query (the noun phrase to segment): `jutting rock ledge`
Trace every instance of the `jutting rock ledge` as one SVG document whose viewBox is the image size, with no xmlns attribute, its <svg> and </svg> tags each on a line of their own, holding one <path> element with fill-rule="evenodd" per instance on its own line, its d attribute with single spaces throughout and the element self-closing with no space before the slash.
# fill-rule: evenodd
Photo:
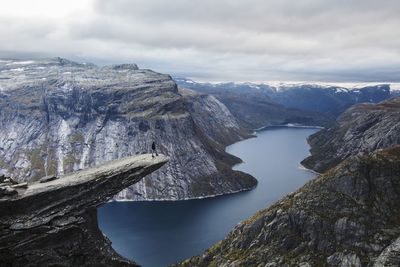
<svg viewBox="0 0 400 267">
<path fill-rule="evenodd" d="M 108 162 L 102 165 L 68 174 L 58 179 L 49 181 L 44 183 L 36 182 L 29 184 L 27 188 L 14 188 L 18 194 L 0 195 L 0 266 L 138 266 L 136 264 L 123 258 L 112 249 L 110 241 L 106 238 L 98 228 L 96 208 L 109 200 L 117 193 L 123 189 L 139 181 L 147 175 L 158 169 L 168 161 L 168 157 L 161 155 L 154 158 L 147 154 Z"/>
</svg>

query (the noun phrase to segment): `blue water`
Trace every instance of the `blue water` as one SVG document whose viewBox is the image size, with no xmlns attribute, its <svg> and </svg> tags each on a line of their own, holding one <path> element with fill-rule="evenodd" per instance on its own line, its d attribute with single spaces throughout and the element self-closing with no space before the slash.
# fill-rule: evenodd
<svg viewBox="0 0 400 267">
<path fill-rule="evenodd" d="M 224 238 L 236 224 L 252 215 L 257 211 L 266 207 L 288 193 L 296 190 L 315 175 L 310 172 L 299 168 L 299 162 L 308 155 L 308 146 L 305 138 L 318 129 L 304 128 L 283 128 L 271 128 L 258 133 L 257 138 L 253 138 L 242 141 L 228 147 L 226 151 L 241 158 L 245 162 L 234 167 L 235 169 L 250 173 L 259 180 L 258 186 L 253 190 L 236 194 L 200 200 L 147 202 L 111 202 L 98 209 L 98 216 L 100 228 L 109 238 L 112 242 L 115 250 L 122 255 L 137 262 L 145 267 L 152 267 L 165 266 L 199 254 L 216 242 Z"/>
</svg>

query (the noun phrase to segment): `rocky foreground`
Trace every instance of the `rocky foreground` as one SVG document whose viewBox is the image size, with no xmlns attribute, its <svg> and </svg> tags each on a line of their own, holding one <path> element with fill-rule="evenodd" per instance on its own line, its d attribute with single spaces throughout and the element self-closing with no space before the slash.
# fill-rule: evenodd
<svg viewBox="0 0 400 267">
<path fill-rule="evenodd" d="M 226 145 L 250 136 L 249 132 L 239 125 L 237 121 L 221 102 L 212 96 L 181 93 L 170 76 L 139 68 L 134 64 L 127 64 L 99 67 L 92 64 L 74 62 L 59 58 L 29 60 L 0 60 L 0 169 L 20 182 L 34 181 L 44 176 L 53 175 L 58 176 L 120 158 L 149 152 L 153 141 L 156 142 L 158 150 L 170 157 L 169 163 L 163 168 L 118 194 L 114 199 L 123 200 L 135 200 L 166 199 L 175 200 L 226 194 L 253 188 L 257 182 L 254 178 L 241 172 L 232 171 L 231 166 L 241 161 L 223 151 Z"/>
<path fill-rule="evenodd" d="M 336 124 L 330 128 L 322 130 L 309 137 L 308 141 L 311 147 L 311 156 L 305 159 L 302 163 L 305 166 L 318 172 L 323 172 L 335 166 L 348 157 L 361 153 L 366 153 L 377 150 L 391 147 L 400 143 L 400 96 L 377 104 L 361 104 L 353 106 L 340 116 Z"/>
<path fill-rule="evenodd" d="M 123 189 L 139 181 L 166 163 L 169 159 L 162 155 L 154 158 L 148 155 L 135 156 L 113 161 L 91 168 L 65 175 L 57 179 L 51 178 L 28 184 L 19 184 L 10 185 L 5 182 L 1 183 L 0 204 L 0 266 L 138 266 L 133 262 L 126 260 L 120 256 L 111 248 L 111 244 L 98 228 L 96 208 L 108 201 L 117 193 Z"/>
<path fill-rule="evenodd" d="M 309 182 L 305 186 L 240 224 L 223 240 L 207 250 L 203 255 L 192 258 L 175 266 L 317 266 L 400 266 L 400 146 L 368 154 L 351 157 L 318 178 Z"/>
</svg>

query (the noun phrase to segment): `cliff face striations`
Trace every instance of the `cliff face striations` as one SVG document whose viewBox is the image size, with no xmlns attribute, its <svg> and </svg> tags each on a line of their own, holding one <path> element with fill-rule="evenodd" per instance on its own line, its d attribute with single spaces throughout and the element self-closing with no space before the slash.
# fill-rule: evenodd
<svg viewBox="0 0 400 267">
<path fill-rule="evenodd" d="M 62 176 L 58 179 L 31 183 L 27 186 L 2 184 L 0 198 L 0 266 L 136 266 L 136 264 L 122 258 L 112 249 L 109 241 L 100 231 L 97 224 L 96 208 L 108 201 L 117 193 L 126 187 L 139 181 L 166 163 L 168 158 L 162 155 L 154 158 L 148 155 L 135 156 L 108 162 L 101 165 Z"/>
<path fill-rule="evenodd" d="M 400 262 L 399 252 L 400 220 L 400 146 L 366 155 L 353 156 L 306 185 L 296 192 L 289 195 L 268 208 L 259 212 L 249 219 L 239 224 L 226 238 L 209 249 L 203 254 L 179 264 L 178 266 L 338 266 L 399 266 Z"/>
<path fill-rule="evenodd" d="M 219 101 L 212 97 L 182 96 L 170 76 L 139 69 L 135 64 L 128 64 L 100 67 L 90 64 L 73 62 L 60 58 L 24 61 L 20 60 L 0 60 L 0 168 L 20 181 L 33 181 L 43 176 L 55 174 L 60 175 L 88 167 L 94 166 L 110 160 L 148 152 L 154 139 L 159 151 L 169 156 L 170 160 L 166 167 L 118 194 L 117 199 L 143 200 L 150 199 L 182 199 L 208 196 L 234 192 L 249 189 L 256 185 L 256 180 L 251 176 L 231 170 L 230 165 L 239 161 L 224 152 L 225 145 L 250 135 L 236 121 Z M 204 116 L 198 116 L 193 113 L 198 112 Z M 221 121 L 225 124 L 214 124 Z"/>
<path fill-rule="evenodd" d="M 308 141 L 311 147 L 311 156 L 305 159 L 302 163 L 305 166 L 316 171 L 323 172 L 336 165 L 343 160 L 353 155 L 360 153 L 367 153 L 379 149 L 388 148 L 400 143 L 400 98 L 398 97 L 376 104 L 361 104 L 353 106 L 340 116 L 336 124 L 330 128 L 322 130 L 309 137 Z"/>
</svg>

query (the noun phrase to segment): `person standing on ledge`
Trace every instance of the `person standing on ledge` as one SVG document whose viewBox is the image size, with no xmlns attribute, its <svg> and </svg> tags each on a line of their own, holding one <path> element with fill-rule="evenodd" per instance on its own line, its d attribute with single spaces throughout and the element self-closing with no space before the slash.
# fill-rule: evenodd
<svg viewBox="0 0 400 267">
<path fill-rule="evenodd" d="M 156 145 L 154 141 L 152 143 L 152 156 L 154 159 L 154 153 L 156 157 L 157 155 L 158 157 L 158 154 L 156 149 Z"/>
</svg>

